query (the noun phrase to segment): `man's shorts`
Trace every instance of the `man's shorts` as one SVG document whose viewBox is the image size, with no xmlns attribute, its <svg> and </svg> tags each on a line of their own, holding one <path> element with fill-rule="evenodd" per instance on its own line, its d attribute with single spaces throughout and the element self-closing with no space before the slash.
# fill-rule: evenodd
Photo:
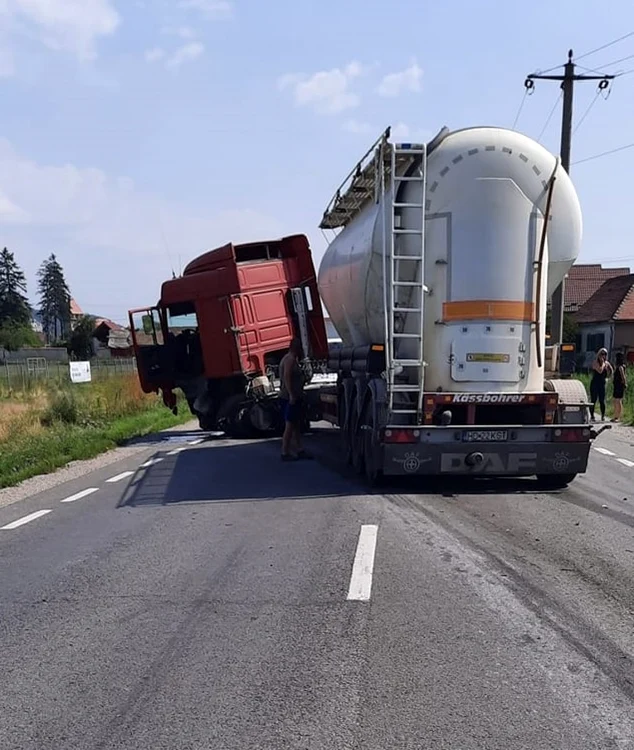
<svg viewBox="0 0 634 750">
<path fill-rule="evenodd" d="M 301 422 L 302 414 L 302 402 L 299 400 L 292 404 L 286 399 L 280 399 L 281 410 L 285 421 L 294 424 L 298 424 Z"/>
</svg>

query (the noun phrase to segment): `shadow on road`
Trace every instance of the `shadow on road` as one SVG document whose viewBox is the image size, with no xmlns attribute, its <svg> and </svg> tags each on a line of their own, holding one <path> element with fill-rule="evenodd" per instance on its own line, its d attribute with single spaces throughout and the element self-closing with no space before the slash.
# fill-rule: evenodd
<svg viewBox="0 0 634 750">
<path fill-rule="evenodd" d="M 244 442 L 221 440 L 214 444 L 203 444 L 172 456 L 162 453 L 155 454 L 154 459 L 161 458 L 160 462 L 145 468 L 140 468 L 128 487 L 117 507 L 136 507 L 191 503 L 248 502 L 288 499 L 311 500 L 346 496 L 359 493 L 345 479 L 323 469 L 317 461 L 304 461 L 293 463 L 281 463 L 279 453 L 279 441 Z"/>
</svg>

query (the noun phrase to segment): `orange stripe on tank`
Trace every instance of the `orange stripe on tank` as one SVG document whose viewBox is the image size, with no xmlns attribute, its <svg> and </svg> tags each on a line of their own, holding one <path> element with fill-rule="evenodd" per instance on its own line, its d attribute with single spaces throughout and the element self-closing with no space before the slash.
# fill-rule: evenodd
<svg viewBox="0 0 634 750">
<path fill-rule="evenodd" d="M 471 300 L 467 301 L 455 301 L 443 303 L 443 321 L 488 320 L 521 321 L 528 322 L 534 320 L 534 303 L 522 301 Z"/>
</svg>

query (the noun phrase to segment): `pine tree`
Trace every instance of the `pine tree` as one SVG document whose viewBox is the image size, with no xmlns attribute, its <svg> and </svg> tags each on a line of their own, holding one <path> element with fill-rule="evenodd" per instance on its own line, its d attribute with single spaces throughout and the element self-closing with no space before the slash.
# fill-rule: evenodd
<svg viewBox="0 0 634 750">
<path fill-rule="evenodd" d="M 53 253 L 49 258 L 43 262 L 38 272 L 40 304 L 40 311 L 42 319 L 42 326 L 49 344 L 66 340 L 70 332 L 70 307 L 71 299 L 70 292 L 65 280 L 63 270 Z"/>
<path fill-rule="evenodd" d="M 14 254 L 5 247 L 0 253 L 0 326 L 29 326 L 31 319 L 31 309 L 26 294 L 26 279 L 24 273 L 15 260 Z"/>
</svg>

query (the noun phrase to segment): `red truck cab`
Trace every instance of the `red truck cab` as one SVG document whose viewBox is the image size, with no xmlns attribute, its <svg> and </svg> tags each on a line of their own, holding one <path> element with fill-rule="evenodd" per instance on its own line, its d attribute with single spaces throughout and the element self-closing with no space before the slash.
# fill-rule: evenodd
<svg viewBox="0 0 634 750">
<path fill-rule="evenodd" d="M 190 262 L 181 276 L 163 283 L 157 307 L 130 311 L 129 316 L 140 382 L 145 393 L 162 391 L 165 406 L 176 409 L 175 389 L 180 388 L 203 429 L 225 429 L 229 426 L 235 431 L 267 432 L 275 426 L 276 390 L 274 384 L 279 363 L 294 336 L 302 338 L 307 360 L 322 361 L 327 359 L 327 338 L 311 251 L 305 235 L 293 235 L 276 240 L 234 245 L 230 243 L 207 252 Z"/>
</svg>

